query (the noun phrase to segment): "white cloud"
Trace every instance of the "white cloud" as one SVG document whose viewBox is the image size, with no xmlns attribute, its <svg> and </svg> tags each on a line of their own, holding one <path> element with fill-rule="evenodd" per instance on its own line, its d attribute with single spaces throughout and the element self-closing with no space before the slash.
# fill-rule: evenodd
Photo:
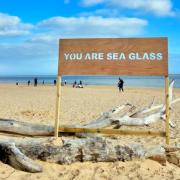
<svg viewBox="0 0 180 180">
<path fill-rule="evenodd" d="M 170 16 L 174 15 L 174 13 L 172 9 L 172 1 L 170 0 L 82 0 L 82 4 L 85 6 L 93 6 L 99 4 L 103 4 L 114 7 L 115 8 L 124 8 L 136 10 L 143 12 L 146 12 L 157 15 L 158 16 Z"/>
<path fill-rule="evenodd" d="M 60 38 L 73 38 L 82 37 L 86 38 L 91 37 L 111 37 L 134 36 L 138 36 L 142 34 L 144 29 L 147 25 L 147 21 L 141 19 L 135 18 L 114 18 L 92 17 L 55 17 L 39 22 L 36 26 L 37 31 L 32 34 L 27 40 L 21 42 L 13 43 L 0 43 L 0 59 L 6 61 L 10 60 L 11 62 L 16 56 L 17 61 L 23 61 L 36 60 L 44 58 L 53 58 L 57 57 L 58 52 L 58 43 Z"/>
<path fill-rule="evenodd" d="M 41 28 L 49 29 L 51 31 L 58 33 L 59 37 L 103 37 L 108 36 L 106 37 L 133 36 L 140 35 L 144 32 L 143 31 L 147 24 L 148 24 L 146 20 L 141 19 L 137 18 L 129 18 L 125 17 L 117 18 L 104 18 L 100 16 L 92 16 L 88 17 L 54 17 L 43 21 L 38 24 L 38 27 Z"/>
<path fill-rule="evenodd" d="M 31 35 L 28 39 L 23 42 L 15 43 L 0 43 L 0 58 L 5 60 L 10 59 L 10 60 L 16 57 L 19 61 L 24 59 L 25 60 L 32 59 L 56 57 L 58 48 L 58 40 L 61 38 L 86 37 L 114 37 L 131 36 L 142 35 L 143 31 L 147 24 L 147 21 L 141 19 L 135 18 L 124 18 L 126 17 L 118 18 L 110 18 L 96 17 L 93 16 L 89 17 L 55 17 L 44 20 L 40 22 L 36 26 L 37 32 Z M 13 23 L 3 22 L 3 23 L 11 24 Z M 13 21 L 14 24 L 18 24 L 16 23 Z M 19 21 L 19 19 L 16 20 Z"/>
<path fill-rule="evenodd" d="M 55 17 L 43 20 L 34 26 L 35 31 L 32 31 L 30 36 L 26 36 L 26 40 L 20 38 L 20 40 L 12 43 L 10 38 L 10 42 L 7 40 L 0 43 L 0 67 L 4 62 L 4 66 L 9 67 L 10 71 L 11 71 L 17 74 L 19 73 L 23 73 L 27 74 L 31 71 L 36 72 L 44 72 L 44 74 L 48 74 L 50 72 L 56 72 L 58 57 L 58 43 L 60 38 L 75 38 L 82 37 L 86 38 L 91 37 L 112 37 L 133 36 L 137 36 L 142 35 L 145 27 L 147 26 L 148 22 L 145 20 L 137 18 L 128 18 L 124 17 L 118 18 L 105 18 L 98 16 L 93 16 L 89 17 Z M 19 18 L 15 17 L 13 19 L 9 17 L 9 21 L 1 21 L 1 25 L 4 24 L 4 26 L 15 27 L 18 32 L 19 32 L 23 29 L 18 25 L 22 23 Z M 44 68 L 43 70 L 42 65 Z"/>
<path fill-rule="evenodd" d="M 104 3 L 105 0 L 84 0 L 82 1 L 83 5 L 87 6 L 91 6 L 96 5 L 102 3 Z"/>
<path fill-rule="evenodd" d="M 11 16 L 7 14 L 0 13 L 0 37 L 3 36 L 16 36 L 29 34 L 29 30 L 33 27 L 33 25 L 26 23 L 22 23 L 20 18 L 16 16 Z"/>
<path fill-rule="evenodd" d="M 81 12 L 77 15 L 84 17 L 95 16 L 103 16 L 104 18 L 111 17 L 111 18 L 115 17 L 119 17 L 120 12 L 119 11 L 118 9 L 110 8 L 112 9 L 108 8 L 101 8 L 103 9 L 99 9 L 92 11 L 87 11 Z"/>
</svg>

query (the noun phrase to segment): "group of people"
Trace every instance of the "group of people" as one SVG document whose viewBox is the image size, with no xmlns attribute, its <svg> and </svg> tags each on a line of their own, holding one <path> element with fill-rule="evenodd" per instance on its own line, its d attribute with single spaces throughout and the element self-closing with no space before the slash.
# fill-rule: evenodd
<svg viewBox="0 0 180 180">
<path fill-rule="evenodd" d="M 76 81 L 76 79 L 73 84 L 73 88 L 83 88 L 83 85 L 81 79 L 78 85 Z"/>
<path fill-rule="evenodd" d="M 124 88 L 122 87 L 124 87 L 124 83 L 123 78 L 122 80 L 119 76 L 118 84 L 117 85 L 119 89 L 119 92 L 122 92 L 120 91 L 124 92 Z M 76 79 L 73 84 L 73 88 L 83 88 L 83 84 L 81 80 L 80 79 L 79 83 L 77 83 Z M 36 87 L 38 84 L 38 79 L 36 76 L 33 81 L 34 86 Z M 27 85 L 29 86 L 31 83 L 30 79 L 29 81 L 28 79 Z M 67 83 L 66 79 L 63 83 L 63 85 L 66 85 Z M 56 85 L 57 81 L 55 80 L 54 79 L 53 84 Z M 43 86 L 45 83 L 44 79 L 42 82 Z M 19 85 L 19 82 L 16 82 L 16 85 Z"/>
<path fill-rule="evenodd" d="M 76 82 L 76 79 L 73 84 L 73 88 L 83 88 L 83 85 L 81 79 L 79 83 Z M 36 76 L 33 81 L 34 86 L 36 87 L 38 84 L 38 79 Z M 64 80 L 61 85 L 64 85 L 62 86 L 67 85 L 67 81 L 65 80 Z M 27 85 L 29 86 L 31 83 L 30 79 L 29 81 L 28 79 Z M 55 81 L 54 79 L 53 84 L 56 85 L 57 83 L 56 79 Z M 45 83 L 44 79 L 42 82 L 43 86 Z M 17 81 L 16 85 L 20 84 L 18 82 Z"/>
<path fill-rule="evenodd" d="M 36 76 L 33 81 L 33 83 L 29 80 L 27 81 L 27 85 L 30 86 L 31 84 L 31 83 L 36 87 L 38 84 L 38 78 Z M 54 79 L 53 84 L 56 85 L 57 81 L 55 80 Z M 45 83 L 44 79 L 42 82 L 43 86 Z M 19 82 L 16 82 L 16 85 L 19 85 Z"/>
</svg>

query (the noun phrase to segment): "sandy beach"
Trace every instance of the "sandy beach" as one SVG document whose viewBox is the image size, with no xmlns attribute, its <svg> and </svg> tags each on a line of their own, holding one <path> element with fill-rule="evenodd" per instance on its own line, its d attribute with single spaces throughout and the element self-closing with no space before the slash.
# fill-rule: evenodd
<svg viewBox="0 0 180 180">
<path fill-rule="evenodd" d="M 43 173 L 32 174 L 16 170 L 14 170 L 11 166 L 0 163 L 0 179 L 10 179 L 17 180 L 24 179 L 28 180 L 41 179 L 45 180 L 48 179 L 134 179 L 180 179 L 180 168 L 172 164 L 167 163 L 164 167 L 157 162 L 150 160 L 135 160 L 130 162 L 100 163 L 93 163 L 89 162 L 83 163 L 76 163 L 69 165 L 61 165 L 42 162 L 37 162 L 43 165 L 44 169 Z M 125 93 L 119 93 L 117 87 L 109 86 L 84 86 L 86 87 L 81 89 L 68 86 L 62 86 L 61 116 L 60 125 L 81 124 L 85 124 L 97 118 L 100 114 L 109 110 L 119 105 L 130 103 L 139 107 L 143 107 L 149 104 L 155 96 L 155 104 L 164 103 L 164 89 L 156 88 L 125 88 Z M 7 119 L 12 119 L 34 123 L 47 124 L 54 125 L 55 114 L 56 86 L 39 86 L 37 87 L 22 85 L 17 86 L 9 84 L 0 84 L 0 118 Z M 180 144 L 180 133 L 179 129 L 180 125 L 180 104 L 178 103 L 173 106 L 173 110 L 171 114 L 171 118 L 176 125 L 175 129 L 171 129 L 171 145 Z M 165 144 L 165 139 L 158 137 L 157 138 L 151 137 L 119 136 L 117 139 L 128 142 L 136 142 L 149 145 L 154 144 Z M 120 127 L 123 129 L 164 130 L 164 122 L 163 121 L 152 124 L 148 127 Z M 180 97 L 180 89 L 174 89 L 174 97 Z"/>
</svg>

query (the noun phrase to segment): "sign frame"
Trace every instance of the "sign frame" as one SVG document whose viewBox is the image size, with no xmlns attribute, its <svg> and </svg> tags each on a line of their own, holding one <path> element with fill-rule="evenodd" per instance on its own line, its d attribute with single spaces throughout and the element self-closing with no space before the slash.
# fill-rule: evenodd
<svg viewBox="0 0 180 180">
<path fill-rule="evenodd" d="M 166 38 L 105 38 L 110 40 L 115 39 L 120 39 L 118 40 L 127 39 L 137 39 L 135 40 L 142 39 L 152 39 L 156 40 L 161 39 L 165 39 L 166 43 L 165 56 L 167 62 L 164 65 L 165 70 L 160 74 L 156 74 L 156 76 L 160 76 L 158 75 L 164 76 L 165 86 L 165 103 L 166 107 L 165 111 L 166 119 L 165 127 L 165 131 L 142 131 L 118 130 L 114 129 L 94 128 L 71 128 L 67 126 L 65 127 L 59 126 L 60 124 L 61 96 L 61 84 L 63 72 L 61 73 L 62 70 L 60 60 L 62 59 L 62 55 L 60 52 L 61 49 L 59 49 L 59 62 L 58 69 L 57 84 L 56 103 L 56 115 L 54 127 L 54 137 L 58 137 L 59 132 L 77 133 L 93 133 L 112 134 L 124 135 L 151 136 L 158 136 L 165 137 L 166 139 L 166 144 L 170 144 L 170 135 L 169 120 L 170 116 L 169 107 L 169 85 L 168 66 L 168 39 Z M 61 42 L 59 43 L 60 45 L 62 41 L 77 40 L 75 39 L 64 39 L 59 41 Z M 153 73 L 147 74 L 142 73 L 138 75 L 143 75 L 150 76 L 154 75 Z M 101 41 L 103 39 L 101 38 L 97 38 L 93 40 Z M 62 48 L 61 44 L 59 48 Z M 125 74 L 128 75 L 133 75 L 131 74 Z M 90 39 L 85 39 L 88 40 L 92 40 Z M 123 75 L 121 74 L 116 74 L 119 75 Z M 113 75 L 111 74 L 110 74 L 108 75 Z"/>
</svg>

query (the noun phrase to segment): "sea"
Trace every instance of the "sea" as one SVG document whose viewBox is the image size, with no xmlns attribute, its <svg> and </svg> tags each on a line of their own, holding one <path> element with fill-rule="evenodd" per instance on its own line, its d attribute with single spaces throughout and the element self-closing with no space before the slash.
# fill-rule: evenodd
<svg viewBox="0 0 180 180">
<path fill-rule="evenodd" d="M 79 75 L 75 76 L 65 75 L 67 76 L 62 76 L 62 82 L 66 81 L 68 85 L 72 85 L 74 83 L 75 79 L 78 84 L 80 80 L 82 81 L 84 85 L 95 85 L 104 86 L 102 85 L 111 86 L 117 86 L 118 81 L 119 77 L 124 80 L 124 86 L 127 87 L 153 87 L 155 88 L 164 87 L 164 77 L 159 76 L 89 76 L 85 75 L 81 76 Z M 33 83 L 35 77 L 39 78 L 38 79 L 38 83 L 41 84 L 44 82 L 45 85 L 49 85 L 53 84 L 54 80 L 58 77 L 54 75 L 23 75 L 21 76 L 0 76 L 0 83 L 11 83 L 16 84 L 17 81 L 20 84 L 27 84 L 28 79 L 29 80 Z M 175 88 L 180 88 L 180 74 L 170 74 L 169 77 L 170 81 L 175 80 Z"/>
</svg>

